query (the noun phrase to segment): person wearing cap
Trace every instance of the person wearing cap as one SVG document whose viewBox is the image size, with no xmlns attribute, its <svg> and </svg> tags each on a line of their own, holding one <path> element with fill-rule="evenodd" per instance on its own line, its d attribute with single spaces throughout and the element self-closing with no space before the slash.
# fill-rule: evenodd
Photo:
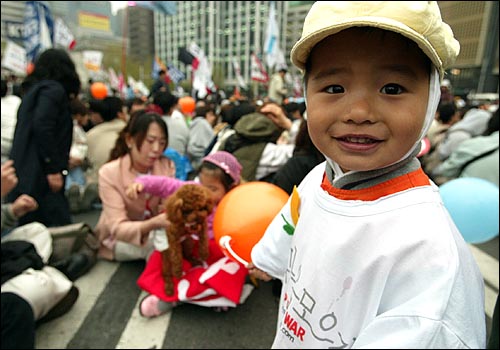
<svg viewBox="0 0 500 350">
<path fill-rule="evenodd" d="M 449 26 L 443 23 L 437 1 L 320 1 L 313 4 L 305 20 L 302 35 L 291 51 L 291 62 L 303 71 L 310 138 L 326 159 L 307 175 L 252 250 L 252 261 L 248 266 L 251 276 L 267 280 L 278 277 L 283 283 L 276 334 L 272 348 L 484 348 L 486 337 L 483 278 L 474 258 L 444 205 L 437 186 L 427 177 L 416 158 L 421 142 L 433 120 L 440 97 L 440 81 L 459 53 L 459 44 Z"/>
<path fill-rule="evenodd" d="M 273 74 L 270 80 L 268 90 L 268 96 L 271 100 L 271 101 L 281 105 L 288 92 L 285 80 L 285 76 L 287 72 L 287 68 L 280 68 L 277 72 Z"/>
<path fill-rule="evenodd" d="M 203 185 L 211 192 L 214 205 L 214 209 L 207 219 L 210 253 L 206 266 L 202 271 L 203 275 L 209 276 L 202 282 L 200 278 L 200 266 L 190 269 L 189 265 L 184 264 L 184 275 L 175 285 L 176 293 L 172 296 L 165 295 L 161 261 L 161 253 L 162 247 L 157 246 L 155 251 L 148 260 L 145 270 L 138 279 L 138 284 L 141 288 L 149 293 L 141 302 L 139 306 L 140 314 L 144 317 L 149 318 L 161 315 L 170 310 L 181 302 L 185 302 L 205 306 L 212 307 L 217 311 L 226 311 L 242 303 L 250 293 L 253 287 L 244 285 L 248 272 L 246 268 L 229 260 L 224 255 L 214 238 L 213 227 L 213 221 L 217 206 L 226 194 L 241 183 L 242 166 L 232 154 L 224 151 L 218 151 L 203 158 L 199 168 L 197 178 L 193 181 L 183 181 L 178 179 L 161 176 L 146 175 L 137 177 L 132 184 L 127 187 L 126 194 L 130 200 L 139 200 L 145 196 L 152 196 L 163 198 L 167 198 L 183 185 L 193 183 Z M 227 274 L 222 271 L 227 268 L 231 268 L 231 273 Z M 182 290 L 183 286 L 190 286 L 191 290 Z M 196 294 L 189 293 L 194 289 Z"/>
</svg>

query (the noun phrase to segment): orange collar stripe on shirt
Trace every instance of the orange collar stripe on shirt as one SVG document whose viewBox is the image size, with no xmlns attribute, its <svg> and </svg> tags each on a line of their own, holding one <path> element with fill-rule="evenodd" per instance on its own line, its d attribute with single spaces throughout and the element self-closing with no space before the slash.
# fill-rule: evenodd
<svg viewBox="0 0 500 350">
<path fill-rule="evenodd" d="M 379 184 L 365 189 L 349 190 L 334 188 L 327 179 L 326 174 L 323 175 L 323 180 L 321 186 L 321 188 L 336 198 L 343 200 L 354 200 L 373 201 L 385 196 L 406 190 L 415 187 L 430 185 L 430 181 L 427 175 L 423 172 L 422 167 L 412 172 L 402 175 Z"/>
</svg>

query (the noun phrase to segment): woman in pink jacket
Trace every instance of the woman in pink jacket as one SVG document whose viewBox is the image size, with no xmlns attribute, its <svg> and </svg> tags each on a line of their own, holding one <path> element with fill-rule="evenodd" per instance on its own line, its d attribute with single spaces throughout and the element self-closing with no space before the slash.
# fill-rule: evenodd
<svg viewBox="0 0 500 350">
<path fill-rule="evenodd" d="M 159 114 L 139 110 L 131 119 L 120 135 L 110 155 L 110 161 L 102 166 L 99 171 L 99 193 L 103 208 L 95 230 L 101 244 L 99 256 L 108 260 L 123 261 L 141 259 L 147 259 L 153 250 L 154 231 L 163 228 L 167 225 L 166 215 L 162 212 L 160 197 L 143 197 L 133 200 L 129 199 L 125 193 L 127 186 L 134 182 L 137 176 L 149 174 L 175 177 L 175 166 L 172 160 L 162 155 L 168 144 L 168 133 L 167 126 Z"/>
</svg>

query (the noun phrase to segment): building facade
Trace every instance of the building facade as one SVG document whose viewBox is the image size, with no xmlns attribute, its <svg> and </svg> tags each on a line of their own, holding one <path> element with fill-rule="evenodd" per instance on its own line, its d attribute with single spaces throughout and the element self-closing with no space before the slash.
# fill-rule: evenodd
<svg viewBox="0 0 500 350">
<path fill-rule="evenodd" d="M 111 62 L 115 65 L 121 61 L 124 54 L 139 61 L 144 56 L 144 68 L 153 64 L 145 59 L 157 55 L 166 63 L 172 63 L 189 77 L 191 68 L 178 61 L 178 51 L 180 47 L 187 47 L 192 42 L 196 43 L 204 52 L 212 66 L 213 79 L 216 84 L 227 88 L 238 85 L 232 63 L 234 59 L 238 62 L 244 80 L 250 85 L 250 65 L 251 53 L 256 53 L 264 64 L 264 45 L 271 1 L 250 1 L 246 2 L 230 1 L 178 1 L 176 15 L 166 15 L 146 9 L 128 7 L 127 12 L 121 9 L 115 17 L 111 12 L 111 7 L 108 1 L 48 1 L 53 14 L 62 17 L 77 39 L 76 51 L 87 50 L 106 50 L 114 46 Z M 469 92 L 498 92 L 499 56 L 499 1 L 438 1 L 444 20 L 449 23 L 461 45 L 461 50 L 457 60 L 446 76 L 451 82 L 455 93 L 465 95 Z M 275 1 L 279 33 L 279 47 L 284 51 L 290 74 L 295 75 L 301 74 L 290 64 L 289 57 L 292 46 L 300 37 L 305 17 L 313 1 Z M 18 42 L 22 42 L 22 26 L 25 1 L 1 1 L 1 35 L 3 48 L 7 37 L 18 37 Z M 116 54 L 117 50 L 124 53 Z"/>
</svg>

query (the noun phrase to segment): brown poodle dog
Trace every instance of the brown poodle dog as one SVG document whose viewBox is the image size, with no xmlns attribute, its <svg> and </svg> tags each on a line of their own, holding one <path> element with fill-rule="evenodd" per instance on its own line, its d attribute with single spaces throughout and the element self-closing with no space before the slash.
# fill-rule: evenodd
<svg viewBox="0 0 500 350">
<path fill-rule="evenodd" d="M 207 218 L 213 210 L 213 202 L 209 190 L 200 185 L 192 184 L 185 184 L 167 199 L 165 205 L 167 216 L 171 224 L 167 229 L 167 236 L 169 246 L 167 250 L 162 251 L 162 273 L 165 283 L 165 293 L 168 295 L 174 295 L 174 287 L 172 277 L 180 278 L 182 275 L 183 258 L 187 259 L 192 265 L 201 265 L 208 257 L 209 253 L 207 227 Z M 195 240 L 198 240 L 198 253 L 196 257 L 194 250 Z"/>
</svg>

